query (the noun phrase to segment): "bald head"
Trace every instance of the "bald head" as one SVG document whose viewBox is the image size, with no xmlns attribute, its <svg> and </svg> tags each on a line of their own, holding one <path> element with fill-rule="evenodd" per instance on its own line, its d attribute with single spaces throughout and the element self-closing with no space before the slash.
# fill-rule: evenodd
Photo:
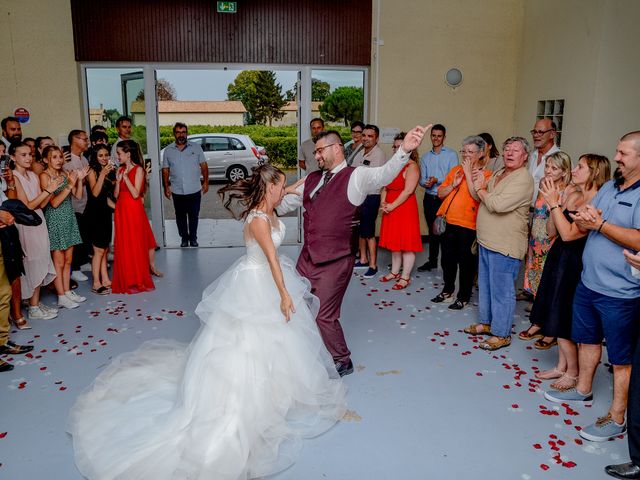
<svg viewBox="0 0 640 480">
<path fill-rule="evenodd" d="M 640 131 L 634 131 L 626 134 L 620 139 L 620 142 L 631 142 L 636 152 L 640 153 Z"/>
</svg>

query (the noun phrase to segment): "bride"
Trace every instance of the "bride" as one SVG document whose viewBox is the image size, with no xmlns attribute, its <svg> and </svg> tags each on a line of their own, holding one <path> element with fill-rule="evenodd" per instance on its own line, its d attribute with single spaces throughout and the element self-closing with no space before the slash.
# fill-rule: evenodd
<svg viewBox="0 0 640 480">
<path fill-rule="evenodd" d="M 221 189 L 221 195 L 229 194 L 226 207 L 236 200 L 243 208 L 246 253 L 205 290 L 196 311 L 203 325 L 189 346 L 167 340 L 146 342 L 135 352 L 118 356 L 78 399 L 70 413 L 68 430 L 72 436 L 78 470 L 89 479 L 164 479 L 179 480 L 192 479 L 231 480 L 261 477 L 285 469 L 294 462 L 301 438 L 317 436 L 335 424 L 345 414 L 345 389 L 325 348 L 314 321 L 319 301 L 310 294 L 308 282 L 297 274 L 291 260 L 276 254 L 285 234 L 284 225 L 273 213 L 285 193 L 285 175 L 271 164 L 256 168 L 251 177 Z"/>
</svg>

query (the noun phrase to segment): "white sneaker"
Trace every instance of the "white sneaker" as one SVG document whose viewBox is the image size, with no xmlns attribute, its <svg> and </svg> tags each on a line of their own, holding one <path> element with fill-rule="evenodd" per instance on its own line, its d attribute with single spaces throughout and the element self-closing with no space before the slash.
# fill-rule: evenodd
<svg viewBox="0 0 640 480">
<path fill-rule="evenodd" d="M 82 272 L 91 272 L 92 268 L 90 263 L 85 263 L 85 264 L 80 266 L 79 270 Z"/>
<path fill-rule="evenodd" d="M 46 305 L 42 303 L 39 303 L 38 306 L 41 310 L 45 312 L 45 313 L 58 314 L 58 309 L 54 307 Z"/>
<path fill-rule="evenodd" d="M 36 306 L 30 306 L 28 313 L 29 320 L 33 321 L 34 320 L 49 320 L 57 317 L 57 313 L 55 314 L 43 311 L 40 307 Z"/>
<path fill-rule="evenodd" d="M 68 297 L 65 295 L 60 295 L 62 296 L 58 296 L 58 307 L 62 307 L 64 308 L 71 309 L 78 308 L 79 304 L 73 301 Z"/>
<path fill-rule="evenodd" d="M 71 273 L 70 278 L 78 282 L 87 281 L 89 278 L 85 275 L 79 270 L 75 270 Z"/>
<path fill-rule="evenodd" d="M 65 296 L 71 300 L 76 303 L 81 303 L 86 301 L 86 297 L 81 296 L 70 290 L 70 291 L 65 292 Z"/>
</svg>

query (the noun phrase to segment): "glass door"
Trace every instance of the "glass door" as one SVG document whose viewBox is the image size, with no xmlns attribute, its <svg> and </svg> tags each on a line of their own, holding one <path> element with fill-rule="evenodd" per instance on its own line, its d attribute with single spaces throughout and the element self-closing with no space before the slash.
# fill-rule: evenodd
<svg viewBox="0 0 640 480">
<path fill-rule="evenodd" d="M 198 230 L 198 242 L 201 247 L 239 246 L 243 244 L 242 223 L 234 219 L 232 212 L 225 208 L 218 194 L 220 188 L 233 181 L 250 176 L 253 168 L 268 161 L 285 171 L 288 184 L 297 180 L 297 136 L 298 132 L 297 71 L 275 70 L 240 70 L 186 69 L 156 69 L 157 87 L 158 134 L 161 152 L 174 141 L 173 128 L 178 121 L 188 126 L 188 139 L 202 148 L 209 169 L 209 192 L 202 196 Z M 166 247 L 178 247 L 182 241 L 176 223 L 174 200 L 162 196 L 162 207 Z M 293 212 L 282 218 L 287 227 L 286 243 L 298 243 L 298 213 Z"/>
</svg>

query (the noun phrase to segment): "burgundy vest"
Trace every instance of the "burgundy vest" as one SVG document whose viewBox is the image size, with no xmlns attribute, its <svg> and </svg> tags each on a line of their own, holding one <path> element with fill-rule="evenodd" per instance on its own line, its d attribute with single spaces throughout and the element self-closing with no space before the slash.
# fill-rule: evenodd
<svg viewBox="0 0 640 480">
<path fill-rule="evenodd" d="M 355 253 L 357 247 L 359 216 L 359 207 L 349 203 L 347 191 L 349 179 L 356 168 L 346 167 L 336 174 L 322 190 L 311 199 L 310 194 L 322 179 L 322 171 L 316 171 L 309 174 L 305 182 L 303 199 L 304 215 L 304 241 L 303 250 L 307 250 L 313 264 L 319 264 L 335 260 Z"/>
</svg>

